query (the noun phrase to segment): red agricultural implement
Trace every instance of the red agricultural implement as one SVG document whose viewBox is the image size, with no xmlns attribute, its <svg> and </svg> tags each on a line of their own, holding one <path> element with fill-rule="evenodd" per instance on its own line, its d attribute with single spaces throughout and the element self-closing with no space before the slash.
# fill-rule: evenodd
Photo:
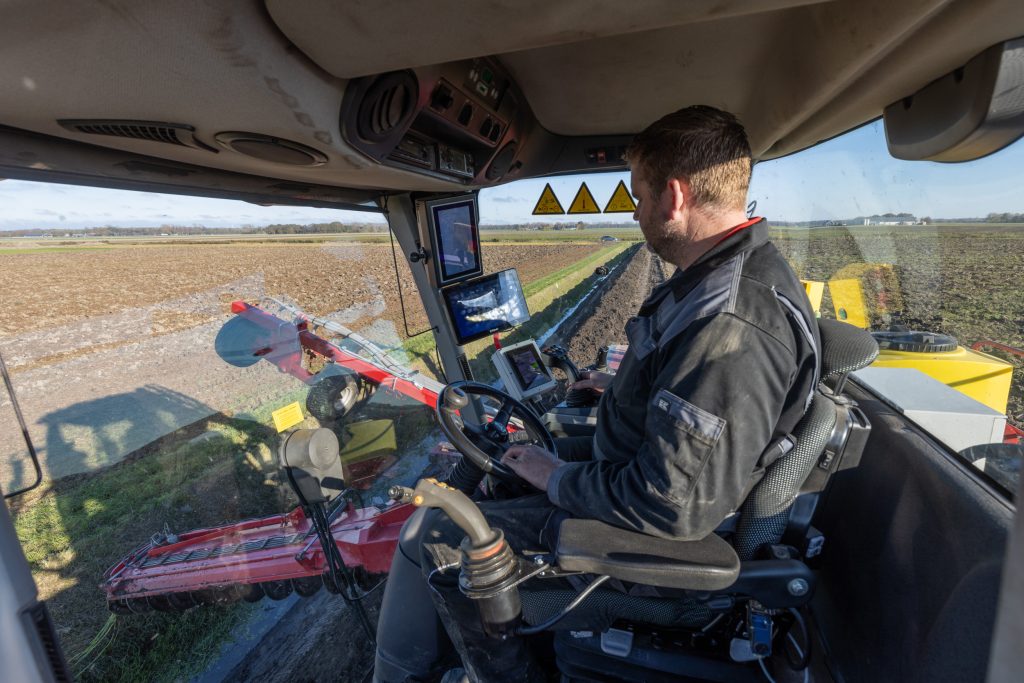
<svg viewBox="0 0 1024 683">
<path fill-rule="evenodd" d="M 335 583 L 325 579 L 328 564 L 313 523 L 302 506 L 289 513 L 178 534 L 158 534 L 107 571 L 101 584 L 112 612 L 131 613 L 153 609 L 168 611 L 238 600 L 281 599 L 291 594 L 310 595 L 323 585 L 337 590 Z M 223 359 L 237 366 L 248 366 L 262 359 L 309 385 L 321 380 L 309 367 L 329 363 L 346 372 L 327 401 L 343 412 L 350 409 L 354 395 L 367 389 L 361 385 L 405 396 L 434 409 L 441 384 L 398 363 L 374 343 L 336 323 L 307 315 L 281 302 L 271 302 L 294 316 L 289 322 L 260 307 L 236 300 L 230 307 L 235 316 L 218 335 L 217 349 Z M 414 508 L 389 502 L 386 506 L 357 508 L 341 497 L 327 514 L 330 531 L 343 563 L 358 577 L 387 573 L 401 527 Z M 355 466 L 346 475 L 346 481 L 368 480 L 383 468 L 372 460 Z"/>
</svg>

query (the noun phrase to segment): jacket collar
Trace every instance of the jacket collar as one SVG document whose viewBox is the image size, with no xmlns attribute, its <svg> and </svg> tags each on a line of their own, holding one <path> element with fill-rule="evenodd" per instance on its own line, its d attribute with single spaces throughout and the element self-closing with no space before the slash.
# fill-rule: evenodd
<svg viewBox="0 0 1024 683">
<path fill-rule="evenodd" d="M 641 316 L 663 299 L 667 292 L 673 292 L 677 300 L 686 294 L 707 272 L 743 252 L 752 250 L 768 242 L 768 232 L 766 219 L 760 217 L 756 217 L 730 229 L 721 240 L 701 256 L 685 270 L 679 269 L 667 280 L 656 287 L 641 308 Z"/>
</svg>

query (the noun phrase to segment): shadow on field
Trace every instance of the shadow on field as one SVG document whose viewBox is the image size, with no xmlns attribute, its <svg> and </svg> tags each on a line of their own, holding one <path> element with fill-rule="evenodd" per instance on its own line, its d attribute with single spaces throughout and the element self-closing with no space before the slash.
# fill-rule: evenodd
<svg viewBox="0 0 1024 683">
<path fill-rule="evenodd" d="M 183 678 L 217 652 L 227 632 L 248 614 L 246 605 L 202 609 L 179 614 L 150 613 L 117 618 L 107 636 L 93 643 L 110 617 L 99 583 L 105 570 L 158 532 L 168 529 L 177 532 L 286 511 L 292 503 L 278 483 L 274 456 L 279 438 L 275 430 L 252 421 L 233 418 L 185 395 L 159 387 L 147 386 L 133 391 L 77 404 L 46 415 L 40 421 L 47 427 L 47 465 L 50 472 L 76 471 L 80 473 L 50 479 L 39 489 L 12 502 L 17 532 L 42 595 L 49 605 L 64 649 L 78 680 L 122 680 L 135 681 Z M 120 453 L 140 443 L 110 465 L 102 459 L 105 453 Z"/>
</svg>

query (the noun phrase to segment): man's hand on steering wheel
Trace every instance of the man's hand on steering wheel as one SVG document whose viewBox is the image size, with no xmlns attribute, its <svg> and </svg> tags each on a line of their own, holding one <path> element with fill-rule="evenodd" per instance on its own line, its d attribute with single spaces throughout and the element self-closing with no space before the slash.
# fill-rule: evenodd
<svg viewBox="0 0 1024 683">
<path fill-rule="evenodd" d="M 548 482 L 554 470 L 566 463 L 550 452 L 542 448 L 531 445 L 517 445 L 509 448 L 501 458 L 501 462 L 527 482 L 542 491 L 546 491 Z"/>
</svg>

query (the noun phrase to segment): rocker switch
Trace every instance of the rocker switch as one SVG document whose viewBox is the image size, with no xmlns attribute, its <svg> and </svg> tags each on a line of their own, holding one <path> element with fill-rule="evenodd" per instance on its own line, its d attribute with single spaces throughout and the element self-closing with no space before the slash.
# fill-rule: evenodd
<svg viewBox="0 0 1024 683">
<path fill-rule="evenodd" d="M 612 656 L 621 657 L 626 657 L 631 653 L 634 635 L 631 631 L 612 628 L 601 633 L 601 648 L 604 653 Z"/>
</svg>

